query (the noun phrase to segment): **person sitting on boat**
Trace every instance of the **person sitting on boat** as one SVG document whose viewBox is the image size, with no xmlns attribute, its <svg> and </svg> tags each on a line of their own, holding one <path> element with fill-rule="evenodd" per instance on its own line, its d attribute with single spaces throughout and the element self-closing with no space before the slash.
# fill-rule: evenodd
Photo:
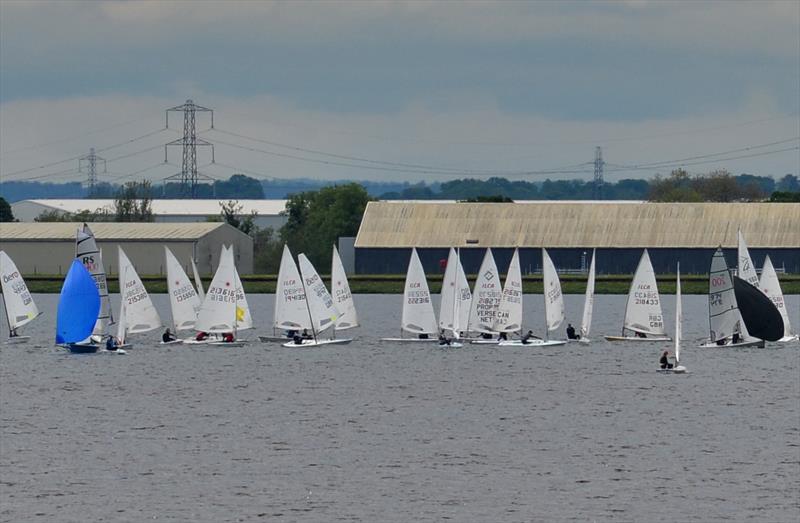
<svg viewBox="0 0 800 523">
<path fill-rule="evenodd" d="M 576 334 L 575 328 L 569 323 L 566 329 L 567 338 L 571 340 L 576 340 L 580 338 L 580 336 Z"/>
<path fill-rule="evenodd" d="M 228 343 L 230 343 L 234 341 L 234 337 L 232 333 L 228 332 L 223 334 L 222 337 L 223 342 Z"/>
<path fill-rule="evenodd" d="M 116 351 L 118 347 L 117 339 L 113 336 L 108 336 L 107 340 L 106 341 L 106 350 L 111 351 Z"/>
<path fill-rule="evenodd" d="M 201 331 L 197 334 L 196 339 L 196 341 L 202 341 L 208 339 L 209 336 L 207 332 Z"/>
<path fill-rule="evenodd" d="M 312 336 L 308 333 L 307 329 L 303 329 L 302 336 L 303 339 L 312 339 Z"/>
<path fill-rule="evenodd" d="M 482 332 L 480 336 L 483 339 L 492 339 L 492 333 Z"/>
<path fill-rule="evenodd" d="M 500 332 L 498 336 L 498 340 L 506 341 L 508 339 L 507 337 L 507 333 L 505 332 Z"/>
<path fill-rule="evenodd" d="M 173 335 L 168 327 L 163 334 L 162 337 L 162 342 L 167 343 L 176 340 L 177 338 L 174 334 Z"/>
<path fill-rule="evenodd" d="M 286 337 L 292 339 L 296 336 L 298 331 L 294 329 L 291 329 L 286 331 Z"/>
<path fill-rule="evenodd" d="M 665 349 L 661 356 L 660 361 L 660 365 L 661 369 L 671 369 L 673 368 L 673 364 L 668 362 L 669 351 Z"/>
<path fill-rule="evenodd" d="M 641 332 L 635 331 L 635 336 L 639 338 L 645 338 L 647 337 L 646 334 Z"/>
<path fill-rule="evenodd" d="M 531 339 L 535 337 L 532 331 L 533 330 L 529 330 L 526 335 L 525 334 L 521 340 L 522 345 L 523 344 L 529 344 Z"/>
<path fill-rule="evenodd" d="M 293 337 L 293 340 L 294 344 L 298 345 L 302 345 L 303 343 L 303 339 L 299 334 L 295 334 Z"/>
<path fill-rule="evenodd" d="M 731 344 L 736 344 L 740 342 L 741 340 L 741 336 L 739 332 L 738 331 L 733 333 L 732 338 Z"/>
<path fill-rule="evenodd" d="M 9 337 L 11 338 L 18 337 L 18 334 L 16 328 L 12 328 L 9 332 Z"/>
<path fill-rule="evenodd" d="M 421 333 L 418 335 L 418 339 L 429 339 L 429 337 L 428 333 Z"/>
<path fill-rule="evenodd" d="M 439 336 L 439 345 L 442 346 L 446 345 L 450 345 L 451 341 L 445 336 L 445 332 L 443 331 L 442 331 Z"/>
</svg>

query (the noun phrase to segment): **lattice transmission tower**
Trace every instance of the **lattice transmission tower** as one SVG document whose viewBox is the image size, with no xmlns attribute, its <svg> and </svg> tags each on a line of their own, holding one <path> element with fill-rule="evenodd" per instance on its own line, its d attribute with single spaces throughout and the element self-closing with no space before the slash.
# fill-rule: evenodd
<svg viewBox="0 0 800 523">
<path fill-rule="evenodd" d="M 107 164 L 105 159 L 96 155 L 94 148 L 90 148 L 89 154 L 80 158 L 79 159 L 79 172 L 87 174 L 87 181 L 88 195 L 90 198 L 94 197 L 96 193 L 97 177 L 97 172 L 99 163 L 102 162 L 103 166 L 103 173 L 107 173 Z"/>
<path fill-rule="evenodd" d="M 602 156 L 602 150 L 599 146 L 595 149 L 594 172 L 593 197 L 594 200 L 603 200 L 603 174 L 604 162 Z"/>
<path fill-rule="evenodd" d="M 211 146 L 213 164 L 214 160 L 214 148 L 212 143 L 197 137 L 196 132 L 196 112 L 209 112 L 211 119 L 211 128 L 214 128 L 213 110 L 208 108 L 197 105 L 190 99 L 183 104 L 166 110 L 166 127 L 169 128 L 169 112 L 183 112 L 184 118 L 183 137 L 165 144 L 165 164 L 167 160 L 167 150 L 169 146 L 182 146 L 182 161 L 181 172 L 165 178 L 165 186 L 167 181 L 179 179 L 181 186 L 181 196 L 185 198 L 195 198 L 199 179 L 211 180 L 213 179 L 197 172 L 197 146 Z"/>
</svg>

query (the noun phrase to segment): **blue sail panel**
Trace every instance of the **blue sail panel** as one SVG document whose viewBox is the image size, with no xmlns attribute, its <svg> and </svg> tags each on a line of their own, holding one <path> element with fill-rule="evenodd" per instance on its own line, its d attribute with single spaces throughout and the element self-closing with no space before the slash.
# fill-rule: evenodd
<svg viewBox="0 0 800 523">
<path fill-rule="evenodd" d="M 57 311 L 56 343 L 61 344 L 78 342 L 90 337 L 100 310 L 100 297 L 95 282 L 90 274 L 79 260 L 74 259 L 63 283 Z"/>
</svg>

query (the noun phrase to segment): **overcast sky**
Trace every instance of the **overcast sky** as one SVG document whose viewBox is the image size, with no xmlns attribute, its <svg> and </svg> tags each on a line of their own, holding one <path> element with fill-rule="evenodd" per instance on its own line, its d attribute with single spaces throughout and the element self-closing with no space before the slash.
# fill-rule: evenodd
<svg viewBox="0 0 800 523">
<path fill-rule="evenodd" d="M 221 179 L 240 171 L 257 177 L 443 181 L 471 174 L 485 178 L 492 174 L 518 179 L 590 178 L 595 146 L 602 146 L 608 180 L 664 175 L 681 163 L 694 174 L 717 169 L 777 176 L 800 171 L 800 1 L 721 2 L 332 2 L 166 2 L 17 2 L 2 0 L 0 4 L 0 175 L 3 180 L 81 180 L 77 158 L 94 146 L 110 163 L 102 180 L 161 179 L 180 170 L 181 148 L 171 148 L 166 166 L 162 144 L 182 137 L 182 112 L 170 115 L 170 130 L 164 130 L 164 110 L 189 100 L 214 110 L 215 131 L 205 113 L 197 116 L 199 136 L 215 144 L 216 165 L 206 147 L 198 149 L 198 161 L 204 173 Z"/>
</svg>

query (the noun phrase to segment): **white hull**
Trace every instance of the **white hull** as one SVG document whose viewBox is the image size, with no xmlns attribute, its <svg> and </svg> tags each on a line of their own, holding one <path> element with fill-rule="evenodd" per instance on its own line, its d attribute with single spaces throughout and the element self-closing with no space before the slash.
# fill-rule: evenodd
<svg viewBox="0 0 800 523">
<path fill-rule="evenodd" d="M 793 335 L 791 336 L 786 336 L 777 341 L 780 343 L 788 343 L 795 342 L 800 340 L 800 335 Z"/>
<path fill-rule="evenodd" d="M 566 345 L 566 341 L 556 340 L 548 340 L 534 339 L 523 343 L 522 340 L 510 340 L 502 341 L 498 343 L 499 346 L 538 347 L 542 347 L 557 346 Z"/>
<path fill-rule="evenodd" d="M 417 338 L 380 338 L 380 341 L 392 342 L 411 343 L 419 343 L 421 342 L 425 343 L 434 342 L 438 342 L 438 338 L 434 337 L 429 338 L 423 338 L 425 339 Z"/>
<path fill-rule="evenodd" d="M 463 347 L 463 344 L 459 342 L 452 341 L 448 344 L 449 343 L 441 343 L 440 342 L 439 347 L 444 349 L 449 348 L 459 348 Z"/>
<path fill-rule="evenodd" d="M 669 337 L 664 336 L 654 337 L 649 337 L 645 338 L 637 337 L 611 336 L 607 335 L 603 337 L 608 341 L 617 342 L 639 342 L 643 343 L 654 342 L 668 342 L 673 340 Z"/>
<path fill-rule="evenodd" d="M 162 341 L 158 344 L 163 345 L 175 345 L 184 343 L 184 340 L 179 339 L 175 339 L 167 342 Z"/>
<path fill-rule="evenodd" d="M 313 347 L 325 345 L 338 344 L 348 344 L 354 340 L 350 339 L 337 339 L 319 340 L 307 339 L 302 341 L 302 343 L 298 344 L 293 341 L 287 343 L 283 343 L 282 346 L 287 348 L 302 347 Z"/>
<path fill-rule="evenodd" d="M 26 343 L 30 340 L 30 336 L 15 336 L 7 339 L 6 344 L 10 345 L 14 345 Z"/>
<path fill-rule="evenodd" d="M 683 366 L 678 366 L 671 369 L 657 369 L 657 372 L 665 374 L 683 374 L 687 372 L 687 369 Z"/>
<path fill-rule="evenodd" d="M 265 343 L 286 342 L 291 340 L 291 338 L 284 336 L 258 336 L 259 341 Z"/>
<path fill-rule="evenodd" d="M 582 338 L 578 339 L 566 339 L 567 343 L 576 343 L 587 344 L 591 343 L 591 340 L 587 338 Z"/>
<path fill-rule="evenodd" d="M 763 340 L 755 339 L 749 339 L 751 340 L 740 341 L 734 344 L 730 340 L 726 340 L 725 344 L 720 345 L 715 342 L 707 342 L 698 346 L 701 348 L 716 348 L 747 347 L 763 347 L 765 342 Z"/>
<path fill-rule="evenodd" d="M 494 339 L 474 339 L 469 341 L 471 344 L 482 345 L 495 345 L 499 344 L 502 340 Z"/>
<path fill-rule="evenodd" d="M 207 344 L 210 345 L 214 346 L 237 347 L 242 347 L 244 346 L 246 342 L 244 341 L 234 341 L 230 342 L 218 341 L 213 341 Z"/>
</svg>

